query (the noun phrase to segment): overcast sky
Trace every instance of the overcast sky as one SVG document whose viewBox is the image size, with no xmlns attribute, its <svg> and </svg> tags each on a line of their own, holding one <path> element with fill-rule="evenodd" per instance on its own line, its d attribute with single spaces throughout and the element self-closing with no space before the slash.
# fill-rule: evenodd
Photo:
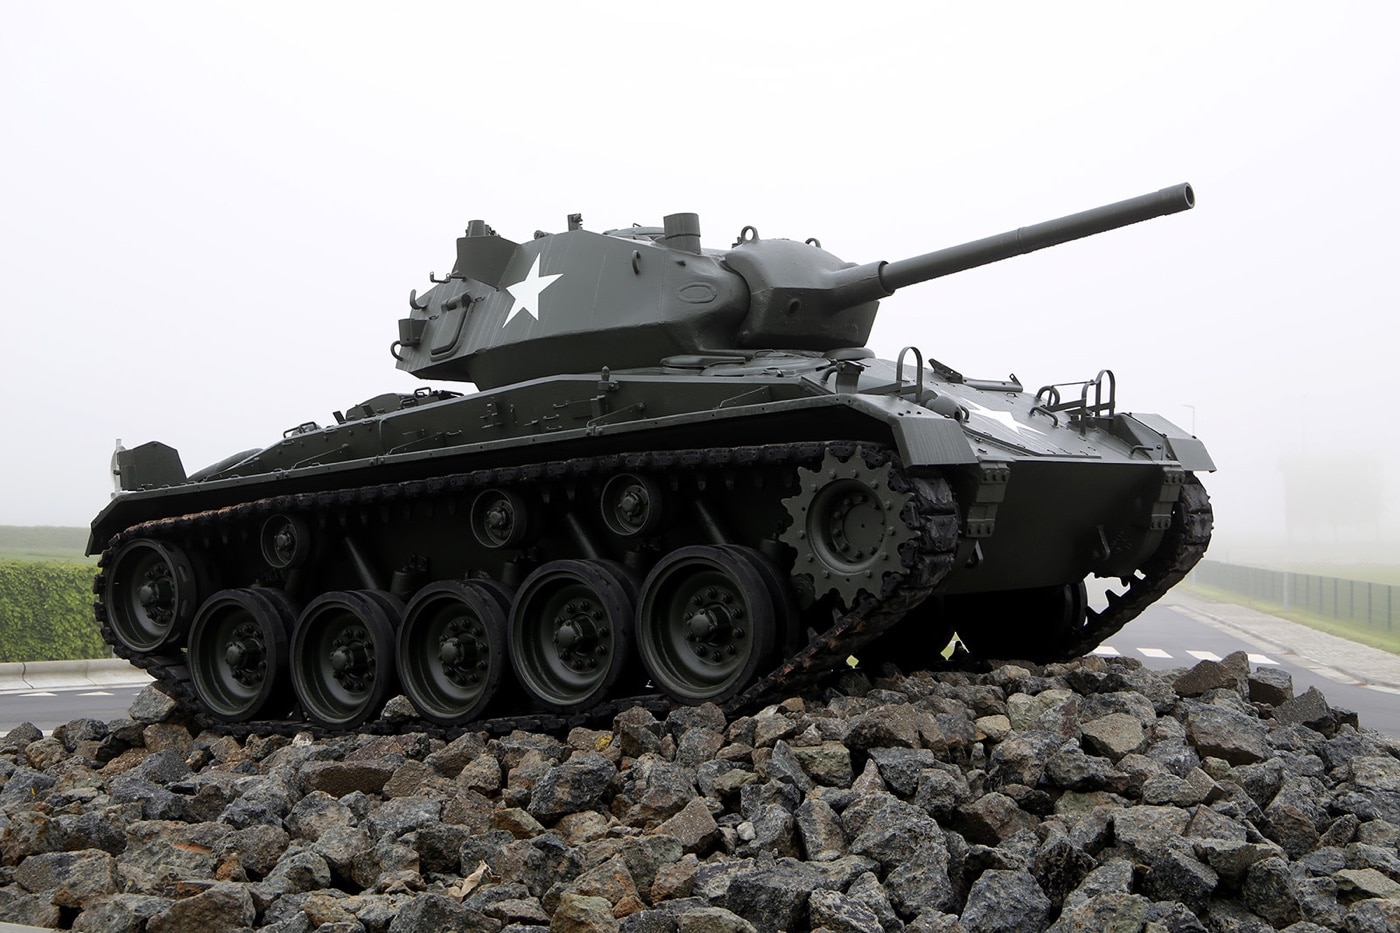
<svg viewBox="0 0 1400 933">
<path fill-rule="evenodd" d="M 1362 503 L 1367 520 L 1340 533 L 1400 540 L 1395 387 L 1400 140 L 1400 7 L 1387 3 L 964 4 L 799 3 L 560 4 L 102 3 L 7 4 L 0 18 L 0 377 L 6 421 L 0 479 L 0 524 L 86 524 L 108 499 L 111 447 L 158 439 L 179 448 L 189 471 L 382 392 L 417 387 L 388 356 L 409 291 L 451 268 L 455 239 L 473 217 L 518 240 L 580 211 L 589 230 L 658 221 L 665 212 L 698 211 L 707 246 L 726 247 L 745 223 L 767 236 L 810 237 L 849 261 L 901 258 L 1190 180 L 1198 209 L 906 290 L 884 302 L 871 344 L 883 357 L 910 343 L 971 376 L 1017 375 L 1030 387 L 1116 370 L 1121 408 L 1161 413 L 1202 437 L 1221 470 L 1205 480 L 1216 501 L 1218 546 L 1285 533 L 1285 469 L 1345 474 L 1340 483 L 1320 483 L 1314 501 Z"/>
</svg>

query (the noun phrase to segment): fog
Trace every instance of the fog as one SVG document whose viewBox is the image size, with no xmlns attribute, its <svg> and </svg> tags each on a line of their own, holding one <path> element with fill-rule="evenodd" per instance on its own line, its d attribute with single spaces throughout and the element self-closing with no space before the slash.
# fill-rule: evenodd
<svg viewBox="0 0 1400 933">
<path fill-rule="evenodd" d="M 895 260 L 1189 180 L 1197 209 L 907 289 L 885 301 L 870 345 L 885 357 L 910 344 L 973 377 L 1019 376 L 1029 388 L 1115 370 L 1120 409 L 1160 413 L 1204 439 L 1220 470 L 1205 479 L 1218 515 L 1213 556 L 1225 559 L 1389 559 L 1400 550 L 1400 476 L 1392 372 L 1400 179 L 1398 8 L 1388 4 L 1181 3 L 1155 8 L 1137 4 L 514 4 L 169 4 L 10 4 L 0 36 L 0 294 L 5 443 L 0 465 L 0 524 L 86 524 L 108 499 L 112 445 L 158 439 L 178 448 L 189 471 L 377 394 L 420 385 L 395 369 L 388 351 L 409 292 L 449 269 L 466 221 L 481 217 L 513 240 L 563 227 L 570 212 L 596 230 L 698 211 L 707 247 L 726 247 L 745 223 L 767 236 L 812 237 L 848 261 Z"/>
</svg>

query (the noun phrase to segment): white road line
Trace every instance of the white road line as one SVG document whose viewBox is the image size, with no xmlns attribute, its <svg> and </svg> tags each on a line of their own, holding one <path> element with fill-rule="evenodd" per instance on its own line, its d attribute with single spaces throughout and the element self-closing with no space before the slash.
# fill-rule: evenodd
<svg viewBox="0 0 1400 933">
<path fill-rule="evenodd" d="M 88 697 L 107 696 L 113 696 L 112 692 L 104 691 L 95 691 L 91 692 L 79 693 L 78 696 Z"/>
<path fill-rule="evenodd" d="M 1138 648 L 1137 651 L 1145 657 L 1156 659 L 1169 659 L 1173 656 L 1169 652 L 1156 648 Z"/>
<path fill-rule="evenodd" d="M 1211 651 L 1199 651 L 1189 650 L 1185 652 L 1200 661 L 1208 660 L 1217 662 L 1221 660 L 1220 656 Z"/>
<path fill-rule="evenodd" d="M 58 694 L 51 692 L 40 691 L 36 692 L 19 693 L 20 696 L 27 697 L 54 697 Z"/>
<path fill-rule="evenodd" d="M 1121 655 L 1117 649 L 1111 646 L 1102 645 L 1090 652 L 1095 656 L 1106 657 L 1120 657 Z"/>
<path fill-rule="evenodd" d="M 1274 660 L 1266 655 L 1251 653 L 1247 655 L 1249 662 L 1256 665 L 1273 665 L 1277 666 L 1280 662 Z"/>
</svg>

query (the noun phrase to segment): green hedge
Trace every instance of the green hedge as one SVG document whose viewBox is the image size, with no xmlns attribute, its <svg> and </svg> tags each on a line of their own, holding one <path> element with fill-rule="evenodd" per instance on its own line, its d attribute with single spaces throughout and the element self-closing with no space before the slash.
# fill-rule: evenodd
<svg viewBox="0 0 1400 933">
<path fill-rule="evenodd" d="M 55 561 L 24 561 L 0 560 L 0 662 L 89 659 L 107 657 L 110 653 L 102 639 L 93 612 L 92 584 L 95 568 L 89 565 Z"/>
</svg>

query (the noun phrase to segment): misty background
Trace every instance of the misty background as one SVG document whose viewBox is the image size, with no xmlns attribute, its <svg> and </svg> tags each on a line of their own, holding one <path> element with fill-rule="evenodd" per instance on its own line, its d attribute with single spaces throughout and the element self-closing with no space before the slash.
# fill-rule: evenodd
<svg viewBox="0 0 1400 933">
<path fill-rule="evenodd" d="M 594 231 L 696 210 L 707 247 L 726 248 L 746 223 L 767 237 L 814 238 L 847 261 L 894 260 L 1188 181 L 1196 187 L 1197 209 L 914 287 L 884 301 L 870 345 L 887 358 L 909 343 L 972 377 L 1018 375 L 1028 388 L 1116 371 L 1120 409 L 1161 414 L 1204 439 L 1220 470 L 1205 479 L 1217 512 L 1212 557 L 1225 560 L 1400 560 L 1400 464 L 1394 386 L 1400 87 L 1400 7 L 1381 3 L 969 4 L 576 4 L 176 3 L 9 4 L 0 15 L 0 377 L 5 419 L 0 475 L 0 525 L 85 525 L 109 498 L 112 446 L 158 439 L 178 448 L 190 471 L 385 391 L 411 391 L 422 383 L 396 370 L 388 349 L 411 290 L 448 271 L 467 220 L 481 217 L 512 240 L 563 227 L 573 211 Z"/>
</svg>

